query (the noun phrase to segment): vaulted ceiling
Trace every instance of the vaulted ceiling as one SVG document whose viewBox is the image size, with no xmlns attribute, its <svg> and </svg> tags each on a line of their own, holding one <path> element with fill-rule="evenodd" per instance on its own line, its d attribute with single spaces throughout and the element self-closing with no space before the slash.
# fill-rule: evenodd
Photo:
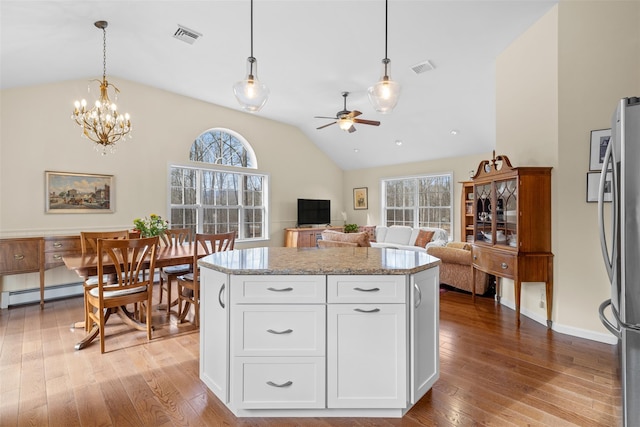
<svg viewBox="0 0 640 427">
<path fill-rule="evenodd" d="M 267 84 L 272 94 L 259 115 L 295 126 L 345 170 L 449 157 L 490 151 L 495 145 L 495 61 L 499 54 L 559 0 L 554 0 L 444 1 L 390 0 L 388 6 L 388 56 L 391 60 L 391 78 L 403 85 L 399 104 L 390 115 L 376 113 L 367 100 L 366 89 L 379 79 L 385 39 L 385 0 L 254 0 L 254 56 L 258 59 L 260 79 Z M 102 73 L 102 33 L 92 25 L 97 20 L 107 20 L 107 76 L 112 81 L 123 78 L 234 109 L 240 109 L 230 87 L 244 77 L 246 59 L 250 53 L 250 0 L 169 1 L 161 0 L 4 1 L 0 2 L 1 28 L 0 53 L 0 87 L 4 89 L 73 79 L 98 78 Z M 334 116 L 342 107 L 342 91 L 350 91 L 347 108 L 362 111 L 362 118 L 382 121 L 379 127 L 359 125 L 355 133 L 342 132 L 335 124 L 319 131 L 315 128 L 330 122 L 313 116 Z M 192 45 L 172 37 L 180 25 L 202 34 Z M 417 75 L 411 68 L 428 60 L 435 68 Z M 126 92 L 119 99 L 126 110 Z"/>
</svg>

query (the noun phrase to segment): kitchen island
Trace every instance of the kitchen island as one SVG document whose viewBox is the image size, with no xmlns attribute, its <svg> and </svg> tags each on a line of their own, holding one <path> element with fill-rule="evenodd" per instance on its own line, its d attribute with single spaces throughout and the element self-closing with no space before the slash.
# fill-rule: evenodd
<svg viewBox="0 0 640 427">
<path fill-rule="evenodd" d="M 237 417 L 402 417 L 432 386 L 439 377 L 438 321 L 439 317 L 439 260 L 424 253 L 385 248 L 348 247 L 344 248 L 288 248 L 273 247 L 236 250 L 212 254 L 201 259 L 200 358 L 200 378 Z"/>
</svg>

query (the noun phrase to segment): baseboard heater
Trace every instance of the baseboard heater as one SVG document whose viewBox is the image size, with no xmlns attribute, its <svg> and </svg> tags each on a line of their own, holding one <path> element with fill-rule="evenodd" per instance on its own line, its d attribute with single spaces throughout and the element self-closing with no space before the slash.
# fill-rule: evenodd
<svg viewBox="0 0 640 427">
<path fill-rule="evenodd" d="M 40 299 L 40 292 L 39 288 L 35 288 L 24 290 L 2 292 L 0 295 L 0 309 L 4 309 L 10 306 L 21 305 L 26 304 L 39 303 Z M 72 283 L 45 287 L 44 294 L 45 301 L 83 295 L 83 284 L 81 283 Z"/>
</svg>

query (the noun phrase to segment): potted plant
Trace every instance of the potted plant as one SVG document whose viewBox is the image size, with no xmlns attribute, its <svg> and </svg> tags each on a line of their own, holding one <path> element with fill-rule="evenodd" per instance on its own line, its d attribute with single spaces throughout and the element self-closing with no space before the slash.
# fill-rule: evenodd
<svg viewBox="0 0 640 427">
<path fill-rule="evenodd" d="M 347 233 L 355 233 L 359 231 L 359 228 L 357 224 L 345 224 L 344 228 L 344 232 Z"/>
</svg>

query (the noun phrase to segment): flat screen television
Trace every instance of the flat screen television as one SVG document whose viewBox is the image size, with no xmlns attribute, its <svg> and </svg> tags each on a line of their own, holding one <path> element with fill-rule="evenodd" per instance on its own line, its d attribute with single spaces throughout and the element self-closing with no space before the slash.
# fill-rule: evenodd
<svg viewBox="0 0 640 427">
<path fill-rule="evenodd" d="M 310 199 L 298 199 L 297 218 L 298 226 L 306 226 L 330 224 L 331 220 L 331 211 L 330 200 Z"/>
</svg>

